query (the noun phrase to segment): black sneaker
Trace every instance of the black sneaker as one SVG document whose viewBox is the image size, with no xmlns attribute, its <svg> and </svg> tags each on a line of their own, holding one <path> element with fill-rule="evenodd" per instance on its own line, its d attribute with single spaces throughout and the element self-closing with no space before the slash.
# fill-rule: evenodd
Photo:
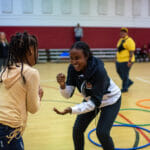
<svg viewBox="0 0 150 150">
<path fill-rule="evenodd" d="M 133 85 L 134 82 L 132 80 L 129 84 L 128 82 L 128 88 L 132 85 Z"/>
</svg>

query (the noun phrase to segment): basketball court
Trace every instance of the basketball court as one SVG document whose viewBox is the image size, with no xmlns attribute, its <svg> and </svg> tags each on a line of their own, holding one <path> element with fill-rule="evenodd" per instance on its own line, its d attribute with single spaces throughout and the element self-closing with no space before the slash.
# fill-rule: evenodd
<svg viewBox="0 0 150 150">
<path fill-rule="evenodd" d="M 105 64 L 106 69 L 109 75 L 121 89 L 121 81 L 117 73 L 114 60 L 116 56 L 117 48 L 116 49 L 117 42 L 120 38 L 120 29 L 124 27 L 128 28 L 129 37 L 133 38 L 136 44 L 136 54 L 140 54 L 145 44 L 148 55 L 147 57 L 136 59 L 137 62 L 132 67 L 130 75 L 134 83 L 129 90 L 129 92 L 122 94 L 122 100 L 121 109 L 114 124 L 122 125 L 120 126 L 114 126 L 111 133 L 115 143 L 116 150 L 128 150 L 135 149 L 146 150 L 150 150 L 150 146 L 146 147 L 144 146 L 150 145 L 150 0 L 0 0 L 0 32 L 5 32 L 8 42 L 10 42 L 10 37 L 17 32 L 23 32 L 25 31 L 36 36 L 38 40 L 38 45 L 39 63 L 35 66 L 39 71 L 41 79 L 41 86 L 44 91 L 44 96 L 41 103 L 40 111 L 34 115 L 28 114 L 27 128 L 26 129 L 23 136 L 25 146 L 25 150 L 74 150 L 72 135 L 72 131 L 76 115 L 66 115 L 62 116 L 55 113 L 52 109 L 55 107 L 62 111 L 65 108 L 82 102 L 82 97 L 76 89 L 74 96 L 70 99 L 66 99 L 62 97 L 59 91 L 59 87 L 56 81 L 56 75 L 61 72 L 66 74 L 69 63 L 65 62 L 69 57 L 69 49 L 76 40 L 75 31 L 77 24 L 79 24 L 83 30 L 82 36 L 80 38 L 89 45 L 94 56 L 103 59 Z M 85 150 L 102 150 L 102 148 L 95 145 L 87 138 L 89 134 L 90 139 L 99 144 L 95 131 L 90 134 L 91 130 L 96 128 L 99 117 L 98 115 L 88 127 L 85 133 Z M 136 125 L 141 128 L 135 128 Z"/>
<path fill-rule="evenodd" d="M 72 128 L 76 117 L 76 115 L 69 115 L 61 116 L 52 111 L 54 106 L 62 110 L 68 106 L 72 106 L 82 101 L 82 98 L 77 90 L 76 91 L 74 96 L 70 99 L 65 99 L 60 95 L 58 85 L 56 81 L 56 77 L 57 73 L 62 72 L 66 74 L 68 65 L 68 63 L 45 63 L 36 65 L 36 67 L 39 71 L 41 76 L 41 85 L 44 90 L 44 96 L 41 104 L 41 108 L 39 112 L 35 115 L 29 115 L 28 124 L 23 137 L 25 145 L 25 149 L 30 150 L 73 150 L 72 132 Z M 121 123 L 128 124 L 136 124 L 142 127 L 150 130 L 150 116 L 149 118 L 150 110 L 150 99 L 149 95 L 150 79 L 150 63 L 134 63 L 131 73 L 131 77 L 134 81 L 134 85 L 130 89 L 128 93 L 122 94 L 122 103 L 120 112 L 116 120 Z M 150 133 L 145 131 L 133 128 L 127 127 L 113 127 L 111 134 L 115 142 L 116 148 L 129 148 L 141 146 L 146 144 L 150 142 Z M 95 128 L 98 120 L 98 116 L 89 126 L 85 133 L 85 150 L 97 150 L 101 149 L 90 142 L 87 137 L 90 130 Z M 105 66 L 110 76 L 116 83 L 121 88 L 121 81 L 117 74 L 115 70 L 115 65 L 113 62 L 107 63 L 106 61 Z M 90 135 L 93 141 L 98 142 L 95 132 Z M 149 147 L 143 148 L 143 150 L 150 150 L 150 145 Z M 139 102 L 140 106 L 137 106 L 136 102 Z M 149 108 L 145 108 L 146 105 Z"/>
</svg>

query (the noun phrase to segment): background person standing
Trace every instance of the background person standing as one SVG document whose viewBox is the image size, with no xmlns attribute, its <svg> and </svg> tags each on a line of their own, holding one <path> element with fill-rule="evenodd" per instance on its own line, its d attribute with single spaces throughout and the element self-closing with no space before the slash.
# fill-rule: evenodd
<svg viewBox="0 0 150 150">
<path fill-rule="evenodd" d="M 8 42 L 6 38 L 6 34 L 4 32 L 0 32 L 0 70 L 1 72 L 1 68 L 5 63 L 7 59 L 8 55 Z"/>
<path fill-rule="evenodd" d="M 76 41 L 80 41 L 83 36 L 83 29 L 81 28 L 79 22 L 75 28 L 74 27 L 75 39 Z"/>
<path fill-rule="evenodd" d="M 134 40 L 130 37 L 128 35 L 128 29 L 126 28 L 121 28 L 120 33 L 120 37 L 121 37 L 118 42 L 117 44 L 117 48 L 118 52 L 117 50 L 116 60 L 117 58 L 116 62 L 116 66 L 117 72 L 119 75 L 122 81 L 122 90 L 120 91 L 124 92 L 127 92 L 129 87 L 133 84 L 133 81 L 129 79 L 129 72 L 133 63 L 134 61 L 135 63 L 135 58 L 134 54 L 135 48 L 135 44 Z"/>
</svg>

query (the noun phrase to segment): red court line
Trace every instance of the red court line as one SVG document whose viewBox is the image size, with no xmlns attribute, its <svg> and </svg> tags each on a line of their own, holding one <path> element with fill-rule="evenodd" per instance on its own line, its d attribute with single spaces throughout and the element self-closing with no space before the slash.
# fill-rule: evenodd
<svg viewBox="0 0 150 150">
<path fill-rule="evenodd" d="M 141 129 L 136 128 L 136 130 L 137 130 L 142 134 L 140 135 L 144 135 L 143 136 L 150 144 L 150 140 Z M 135 124 L 123 115 L 119 113 L 118 115 L 124 119 L 129 123 L 134 125 Z M 52 86 L 42 85 L 41 84 L 42 87 L 49 88 L 53 89 L 58 90 L 58 88 Z M 74 94 L 76 95 L 81 97 L 82 96 L 78 94 Z"/>
<path fill-rule="evenodd" d="M 144 132 L 140 129 L 136 128 L 136 130 L 138 130 L 141 134 L 141 136 L 142 134 L 144 138 L 150 143 L 150 138 L 146 136 Z M 121 117 L 129 123 L 134 125 L 135 124 L 123 115 L 119 113 L 118 115 Z"/>
</svg>

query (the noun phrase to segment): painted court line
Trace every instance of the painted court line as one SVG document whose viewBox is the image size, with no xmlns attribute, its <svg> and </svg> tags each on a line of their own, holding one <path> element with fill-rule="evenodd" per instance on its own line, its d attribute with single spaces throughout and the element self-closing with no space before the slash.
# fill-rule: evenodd
<svg viewBox="0 0 150 150">
<path fill-rule="evenodd" d="M 150 84 L 150 81 L 148 80 L 146 80 L 140 77 L 136 77 L 136 79 L 145 83 Z"/>
<path fill-rule="evenodd" d="M 133 149 L 135 146 L 136 148 L 139 142 L 139 135 L 137 131 L 139 131 L 139 134 L 140 132 L 142 136 L 149 142 L 150 142 L 150 140 L 145 134 L 142 130 L 137 128 L 136 131 L 137 129 L 136 134 L 136 138 L 135 142 L 133 146 Z M 45 99 L 42 101 L 47 102 L 56 102 L 61 103 L 59 102 L 63 103 L 67 103 L 76 104 L 80 104 L 76 102 L 65 101 L 59 100 L 47 100 Z M 128 122 L 129 123 L 134 125 L 130 120 L 123 115 L 124 114 L 119 113 L 118 115 Z"/>
<path fill-rule="evenodd" d="M 137 132 L 138 130 L 144 138 L 150 143 L 150 139 L 142 130 L 137 128 Z M 121 113 L 117 114 L 124 119 L 129 123 L 134 125 L 135 124 L 123 115 Z"/>
<path fill-rule="evenodd" d="M 56 82 L 56 80 L 41 80 L 41 82 Z"/>
</svg>

